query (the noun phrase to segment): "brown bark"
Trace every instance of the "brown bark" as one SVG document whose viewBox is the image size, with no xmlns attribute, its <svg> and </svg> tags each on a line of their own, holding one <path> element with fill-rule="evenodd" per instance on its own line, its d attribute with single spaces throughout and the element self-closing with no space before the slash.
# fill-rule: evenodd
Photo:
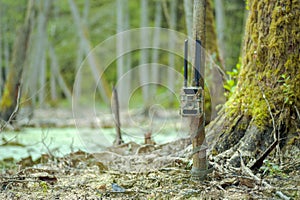
<svg viewBox="0 0 300 200">
<path fill-rule="evenodd" d="M 119 109 L 119 104 L 118 93 L 116 88 L 113 88 L 112 105 L 112 112 L 114 116 L 115 123 L 116 129 L 116 138 L 114 142 L 114 145 L 119 145 L 124 143 L 123 139 L 122 141 L 121 128 L 120 116 Z"/>
<path fill-rule="evenodd" d="M 296 139 L 299 133 L 300 118 L 296 116 L 300 106 L 299 98 L 300 94 L 299 88 L 300 84 L 299 51 L 300 38 L 299 35 L 299 13 L 300 3 L 296 0 L 273 0 L 269 1 L 263 0 L 249 0 L 250 11 L 247 23 L 244 47 L 243 66 L 240 74 L 237 88 L 234 94 L 227 103 L 221 115 L 208 127 L 209 143 L 211 144 L 212 154 L 221 156 L 226 154 L 232 164 L 240 166 L 240 159 L 237 151 L 241 151 L 244 162 L 251 166 L 250 160 L 257 159 L 261 157 L 272 145 L 278 139 L 277 152 L 281 147 L 285 147 L 289 144 L 296 144 L 300 148 L 300 141 Z"/>
<path fill-rule="evenodd" d="M 205 128 L 204 130 L 205 113 L 200 117 L 192 117 L 190 127 L 191 127 L 190 132 L 192 135 L 192 142 L 194 154 L 193 155 L 193 167 L 191 172 L 193 179 L 198 179 L 203 180 L 207 174 L 205 174 L 206 168 L 206 149 L 200 149 L 202 146 L 205 139 Z M 200 40 L 202 48 L 200 58 L 201 56 L 200 62 L 201 62 L 199 86 L 204 90 L 205 58 L 205 50 L 204 52 L 206 41 L 206 0 L 195 0 L 194 3 L 193 36 L 194 40 Z M 192 83 L 195 85 L 197 83 Z"/>
</svg>

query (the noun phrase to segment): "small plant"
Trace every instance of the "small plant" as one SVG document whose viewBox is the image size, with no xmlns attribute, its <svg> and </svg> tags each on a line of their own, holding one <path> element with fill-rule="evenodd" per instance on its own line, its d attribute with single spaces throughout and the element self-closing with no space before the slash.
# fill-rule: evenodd
<svg viewBox="0 0 300 200">
<path fill-rule="evenodd" d="M 250 10 L 249 7 L 249 1 L 247 0 L 245 2 L 245 6 L 246 10 Z"/>
<path fill-rule="evenodd" d="M 295 96 L 290 84 L 289 85 L 290 80 L 290 76 L 286 75 L 287 74 L 282 74 L 280 78 L 281 79 L 277 81 L 280 83 L 282 83 L 282 89 L 284 96 L 284 103 L 287 104 L 292 105 L 293 103 L 294 96 Z"/>
<path fill-rule="evenodd" d="M 241 67 L 241 58 L 240 56 L 239 61 L 236 65 L 236 67 L 231 70 L 233 71 L 229 71 L 225 72 L 229 75 L 229 79 L 225 82 L 224 87 L 226 91 L 225 95 L 228 99 L 234 92 L 237 84 L 238 77 Z"/>
<path fill-rule="evenodd" d="M 42 181 L 41 183 L 40 181 L 40 186 L 42 189 L 44 194 L 46 194 L 48 190 L 48 186 L 46 182 Z"/>
<path fill-rule="evenodd" d="M 186 165 L 186 169 L 190 170 L 191 169 L 193 164 L 193 160 L 189 160 L 189 161 Z"/>
<path fill-rule="evenodd" d="M 264 163 L 262 167 L 261 166 L 262 173 L 263 175 L 267 174 L 271 176 L 282 175 L 283 175 L 283 173 L 279 166 L 277 164 L 273 163 L 268 160 L 264 160 Z"/>
</svg>

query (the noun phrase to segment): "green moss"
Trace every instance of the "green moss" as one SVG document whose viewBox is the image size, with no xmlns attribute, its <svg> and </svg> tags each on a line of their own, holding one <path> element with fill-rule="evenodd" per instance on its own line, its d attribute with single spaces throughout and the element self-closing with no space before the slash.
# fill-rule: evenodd
<svg viewBox="0 0 300 200">
<path fill-rule="evenodd" d="M 230 120 L 238 115 L 248 116 L 257 127 L 262 129 L 271 124 L 271 119 L 270 109 L 278 124 L 281 119 L 277 116 L 281 111 L 283 107 L 293 111 L 293 106 L 300 107 L 299 96 L 300 98 L 300 84 L 299 53 L 299 21 L 297 16 L 299 16 L 299 1 L 294 0 L 290 1 L 281 0 L 279 1 L 253 0 L 248 2 L 251 7 L 249 17 L 247 22 L 244 49 L 244 54 L 241 72 L 239 76 L 239 80 L 235 94 L 229 100 L 226 105 L 227 115 Z"/>
<path fill-rule="evenodd" d="M 1 110 L 3 110 L 11 106 L 12 106 L 13 103 L 11 98 L 10 97 L 10 91 L 8 90 L 4 90 L 4 93 L 1 101 L 0 108 L 1 106 Z"/>
</svg>

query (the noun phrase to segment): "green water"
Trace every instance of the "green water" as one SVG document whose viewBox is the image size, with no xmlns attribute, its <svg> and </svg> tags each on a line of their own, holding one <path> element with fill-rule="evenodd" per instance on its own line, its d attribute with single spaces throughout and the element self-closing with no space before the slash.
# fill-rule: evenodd
<svg viewBox="0 0 300 200">
<path fill-rule="evenodd" d="M 0 145 L 0 160 L 11 157 L 17 160 L 27 157 L 31 155 L 33 159 L 37 159 L 41 154 L 50 152 L 56 156 L 62 156 L 74 151 L 81 150 L 89 152 L 98 152 L 102 150 L 106 147 L 111 146 L 114 140 L 115 134 L 115 128 L 101 129 L 83 128 L 85 129 L 69 128 L 25 128 L 18 132 L 2 132 L 0 144 L 2 144 L 8 140 L 16 145 Z M 160 144 L 177 139 L 182 136 L 179 132 L 169 127 L 168 129 L 162 130 L 158 133 L 152 136 L 156 143 Z M 122 129 L 123 135 L 123 139 L 125 142 L 134 141 L 140 144 L 142 144 L 144 140 L 143 136 L 144 132 L 135 128 Z M 16 144 L 22 144 L 20 146 Z"/>
</svg>

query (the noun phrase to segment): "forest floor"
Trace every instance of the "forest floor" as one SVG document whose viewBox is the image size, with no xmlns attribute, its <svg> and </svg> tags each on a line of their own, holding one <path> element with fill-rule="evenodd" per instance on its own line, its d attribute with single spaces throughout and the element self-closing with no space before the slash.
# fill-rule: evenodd
<svg viewBox="0 0 300 200">
<path fill-rule="evenodd" d="M 190 171 L 191 168 L 189 159 L 180 156 L 180 153 L 166 156 L 164 152 L 168 153 L 176 149 L 175 145 L 182 142 L 178 141 L 170 144 L 157 147 L 151 146 L 140 146 L 133 143 L 123 145 L 116 148 L 96 154 L 89 154 L 80 151 L 73 153 L 61 158 L 52 158 L 48 155 L 43 155 L 38 161 L 34 162 L 29 158 L 21 160 L 16 166 L 2 170 L 0 180 L 0 199 L 300 199 L 300 175 L 299 171 L 300 165 L 299 160 L 292 160 L 278 167 L 275 165 L 269 165 L 265 166 L 264 170 L 252 174 L 241 168 L 234 168 L 212 164 L 216 166 L 212 173 L 208 174 L 207 178 L 204 182 L 192 181 Z M 140 152 L 137 154 L 126 155 L 118 154 L 128 148 Z"/>
<path fill-rule="evenodd" d="M 210 156 L 208 162 L 213 171 L 208 174 L 205 181 L 196 181 L 192 179 L 190 172 L 192 164 L 190 139 L 182 138 L 176 141 L 158 145 L 150 144 L 143 145 L 132 142 L 109 148 L 98 153 L 88 153 L 81 151 L 74 152 L 63 157 L 55 157 L 50 154 L 45 154 L 35 161 L 30 157 L 23 159 L 17 163 L 13 160 L 8 159 L 1 161 L 2 170 L 0 174 L 0 199 L 300 199 L 300 153 L 299 149 L 292 148 L 282 156 L 282 161 L 280 165 L 274 154 L 269 156 L 259 171 L 252 171 L 246 166 L 242 165 L 238 168 L 234 168 L 224 161 L 216 160 Z"/>
</svg>

